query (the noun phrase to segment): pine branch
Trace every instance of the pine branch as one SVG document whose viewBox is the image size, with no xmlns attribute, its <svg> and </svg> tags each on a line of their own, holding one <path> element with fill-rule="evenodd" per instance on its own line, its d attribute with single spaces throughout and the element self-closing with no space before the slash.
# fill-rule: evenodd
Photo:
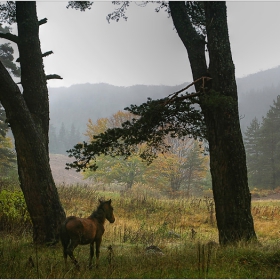
<svg viewBox="0 0 280 280">
<path fill-rule="evenodd" d="M 164 141 L 167 134 L 172 137 L 183 138 L 187 136 L 204 139 L 206 134 L 206 130 L 203 116 L 200 109 L 194 107 L 191 98 L 201 95 L 206 91 L 205 82 L 211 80 L 211 78 L 203 76 L 184 88 L 164 98 L 156 100 L 149 98 L 147 102 L 140 105 L 132 105 L 124 109 L 139 117 L 122 123 L 120 127 L 107 129 L 104 133 L 92 136 L 94 140 L 90 143 L 85 142 L 75 145 L 73 149 L 68 150 L 69 156 L 77 159 L 72 163 L 67 164 L 67 168 L 74 168 L 79 171 L 89 168 L 93 170 L 97 170 L 96 157 L 102 154 L 113 156 L 119 155 L 128 157 L 135 151 L 135 147 L 139 144 L 146 143 L 146 147 L 139 155 L 141 158 L 149 163 L 157 156 L 156 152 L 165 152 L 170 148 Z M 178 96 L 178 94 L 200 81 L 202 81 L 201 90 L 195 93 Z"/>
</svg>

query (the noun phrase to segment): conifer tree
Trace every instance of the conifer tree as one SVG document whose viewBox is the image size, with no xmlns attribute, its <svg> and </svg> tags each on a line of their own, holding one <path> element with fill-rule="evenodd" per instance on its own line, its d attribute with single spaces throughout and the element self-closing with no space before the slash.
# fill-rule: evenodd
<svg viewBox="0 0 280 280">
<path fill-rule="evenodd" d="M 276 100 L 273 101 L 273 104 L 270 109 L 267 113 L 266 117 L 263 118 L 261 130 L 261 136 L 259 141 L 259 145 L 261 156 L 261 167 L 260 167 L 266 176 L 264 176 L 265 181 L 263 183 L 266 185 L 263 187 L 274 189 L 280 185 L 280 123 L 280 96 L 278 96 Z"/>
<path fill-rule="evenodd" d="M 260 165 L 261 156 L 259 148 L 261 134 L 260 129 L 260 123 L 257 119 L 256 116 L 251 122 L 246 131 L 244 134 L 244 143 L 246 151 L 247 160 L 248 174 L 249 185 L 257 187 L 261 186 L 262 176 L 262 169 Z"/>
</svg>

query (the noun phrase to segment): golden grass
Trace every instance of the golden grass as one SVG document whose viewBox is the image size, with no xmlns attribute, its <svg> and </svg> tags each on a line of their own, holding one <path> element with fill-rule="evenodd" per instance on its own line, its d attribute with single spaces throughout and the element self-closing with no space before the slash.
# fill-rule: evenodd
<svg viewBox="0 0 280 280">
<path fill-rule="evenodd" d="M 209 246 L 208 241 L 218 242 L 218 233 L 213 215 L 210 208 L 211 198 L 185 198 L 169 199 L 163 196 L 150 195 L 144 190 L 131 191 L 127 193 L 117 192 L 89 187 L 83 187 L 77 186 L 63 186 L 58 189 L 62 203 L 68 215 L 87 217 L 97 206 L 99 198 L 112 199 L 116 220 L 114 224 L 106 223 L 101 248 L 100 265 L 99 269 L 88 270 L 89 246 L 78 246 L 74 252 L 81 266 L 81 270 L 77 271 L 69 260 L 67 267 L 65 267 L 62 255 L 62 248 L 60 243 L 53 247 L 37 247 L 32 244 L 32 234 L 19 235 L 0 232 L 0 278 L 107 278 L 222 278 L 277 278 L 280 271 L 279 237 L 280 201 L 253 201 L 252 210 L 257 235 L 262 244 L 262 248 L 255 245 L 222 248 L 218 246 Z M 148 253 L 145 248 L 151 245 L 156 245 L 162 250 L 162 254 Z M 109 244 L 114 249 L 108 250 Z"/>
</svg>

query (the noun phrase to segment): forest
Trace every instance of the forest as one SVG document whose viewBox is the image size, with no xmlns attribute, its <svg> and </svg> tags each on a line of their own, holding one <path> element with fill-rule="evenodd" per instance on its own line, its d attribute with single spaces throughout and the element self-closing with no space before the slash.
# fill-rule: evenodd
<svg viewBox="0 0 280 280">
<path fill-rule="evenodd" d="M 228 30 L 226 2 L 160 2 L 156 12 L 164 10 L 171 19 L 189 58 L 193 81 L 183 85 L 171 87 L 137 86 L 147 93 L 133 103 L 122 97 L 118 105 L 107 110 L 106 115 L 85 116 L 81 101 L 74 104 L 80 107 L 82 118 L 65 103 L 73 117 L 68 120 L 69 112 L 64 116 L 67 122 L 58 117 L 55 122 L 47 81 L 53 79 L 63 79 L 59 74 L 45 74 L 44 62 L 53 51 L 42 52 L 39 29 L 48 21 L 37 17 L 36 2 L 10 1 L 0 5 L 0 37 L 17 45 L 20 57 L 15 61 L 13 47 L 8 43 L 0 45 L 0 145 L 1 176 L 0 187 L 0 249 L 2 260 L 0 266 L 0 278 L 232 278 L 277 278 L 280 266 L 279 245 L 279 230 L 280 200 L 270 200 L 271 195 L 279 195 L 278 133 L 280 100 L 278 93 L 279 85 L 250 88 L 237 83 Z M 65 168 L 82 172 L 87 184 L 56 184 L 50 165 L 50 155 L 54 153 L 64 153 L 70 156 Z M 106 17 L 108 21 L 128 20 L 125 13 L 131 2 L 115 2 L 118 8 Z M 266 100 L 256 115 L 242 110 L 253 105 L 251 98 L 259 95 L 273 96 L 272 100 Z M 67 6 L 81 12 L 91 8 L 93 3 L 70 1 Z M 16 24 L 18 32 L 13 34 L 10 24 Z M 149 90 L 159 93 L 151 97 Z M 251 103 L 247 106 L 243 101 L 247 98 Z M 268 71 L 279 72 L 279 67 Z M 121 87 L 117 91 L 127 94 Z M 15 77 L 20 78 L 20 82 L 16 84 Z M 246 94 L 237 92 L 243 88 Z M 255 74 L 266 76 L 267 72 Z"/>
</svg>

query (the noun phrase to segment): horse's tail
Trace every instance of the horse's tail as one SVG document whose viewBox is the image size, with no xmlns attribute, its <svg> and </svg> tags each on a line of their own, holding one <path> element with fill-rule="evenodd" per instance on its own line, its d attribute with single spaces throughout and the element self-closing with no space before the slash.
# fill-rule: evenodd
<svg viewBox="0 0 280 280">
<path fill-rule="evenodd" d="M 66 219 L 61 226 L 60 231 L 60 238 L 64 251 L 66 250 L 69 244 L 71 239 L 70 240 L 70 236 L 66 228 L 67 223 L 72 219 L 76 217 L 73 216 L 71 216 L 67 218 Z"/>
</svg>

